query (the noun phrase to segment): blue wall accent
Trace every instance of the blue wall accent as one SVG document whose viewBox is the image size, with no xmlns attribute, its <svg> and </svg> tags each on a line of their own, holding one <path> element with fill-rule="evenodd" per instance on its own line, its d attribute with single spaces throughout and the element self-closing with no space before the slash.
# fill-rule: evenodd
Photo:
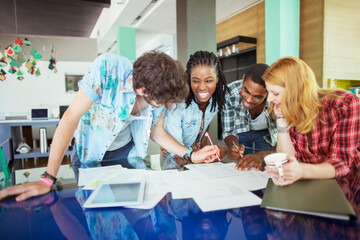
<svg viewBox="0 0 360 240">
<path fill-rule="evenodd" d="M 285 56 L 292 56 L 299 57 L 300 21 L 300 0 L 265 0 L 265 51 L 266 63 L 270 65 L 274 62 L 279 58 Z"/>
<path fill-rule="evenodd" d="M 136 30 L 135 28 L 127 27 L 120 27 L 118 28 L 117 37 L 117 45 L 118 53 L 121 55 L 126 57 L 131 60 L 135 60 L 136 58 Z"/>
</svg>

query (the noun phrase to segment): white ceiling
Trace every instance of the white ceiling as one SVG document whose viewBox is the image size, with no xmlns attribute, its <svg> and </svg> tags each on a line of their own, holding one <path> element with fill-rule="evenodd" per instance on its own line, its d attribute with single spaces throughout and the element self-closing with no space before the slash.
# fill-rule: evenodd
<svg viewBox="0 0 360 240">
<path fill-rule="evenodd" d="M 103 52 L 109 50 L 114 44 L 116 40 L 116 32 L 119 26 L 130 27 L 136 27 L 136 47 L 138 48 L 150 39 L 161 33 L 166 34 L 176 34 L 176 0 L 158 0 L 154 3 L 150 0 L 112 0 L 110 8 L 103 10 L 90 36 L 94 38 L 98 38 L 98 51 Z M 216 0 L 216 22 L 219 23 L 256 4 L 264 0 Z M 147 6 L 151 6 L 148 11 L 142 14 L 144 16 L 138 21 L 134 21 L 144 10 Z"/>
</svg>

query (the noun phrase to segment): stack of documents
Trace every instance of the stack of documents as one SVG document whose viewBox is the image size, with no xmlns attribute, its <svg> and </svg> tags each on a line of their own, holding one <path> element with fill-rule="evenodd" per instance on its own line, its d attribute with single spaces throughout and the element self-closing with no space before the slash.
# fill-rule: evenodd
<svg viewBox="0 0 360 240">
<path fill-rule="evenodd" d="M 100 183 L 119 183 L 125 181 L 135 181 L 141 179 L 145 179 L 146 183 L 144 200 L 142 204 L 130 207 L 145 209 L 151 209 L 170 191 L 173 199 L 178 199 L 193 198 L 203 212 L 257 205 L 261 204 L 261 199 L 249 191 L 251 191 L 265 188 L 269 175 L 264 172 L 254 170 L 246 171 L 236 171 L 234 163 L 223 164 L 218 162 L 209 164 L 194 164 L 185 166 L 190 170 L 181 171 L 175 170 L 155 171 L 135 169 L 125 169 L 118 165 L 99 168 L 79 169 L 79 186 L 84 186 L 84 189 L 93 189 Z"/>
</svg>

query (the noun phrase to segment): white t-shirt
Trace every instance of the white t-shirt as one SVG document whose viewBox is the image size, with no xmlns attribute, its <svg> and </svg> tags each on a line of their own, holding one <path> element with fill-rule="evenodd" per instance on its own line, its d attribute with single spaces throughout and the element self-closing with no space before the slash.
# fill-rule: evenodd
<svg viewBox="0 0 360 240">
<path fill-rule="evenodd" d="M 132 133 L 131 135 L 130 125 L 132 121 L 139 120 L 147 120 L 146 115 L 141 113 L 142 112 L 148 108 L 146 108 L 139 112 L 135 115 L 132 115 L 130 114 L 125 123 L 122 129 L 117 136 L 113 142 L 109 147 L 107 150 L 108 151 L 113 151 L 118 149 L 124 146 L 129 143 L 132 139 Z"/>
<path fill-rule="evenodd" d="M 268 128 L 267 121 L 267 119 L 264 111 L 255 119 L 251 119 L 250 126 L 251 130 L 263 130 Z"/>
</svg>

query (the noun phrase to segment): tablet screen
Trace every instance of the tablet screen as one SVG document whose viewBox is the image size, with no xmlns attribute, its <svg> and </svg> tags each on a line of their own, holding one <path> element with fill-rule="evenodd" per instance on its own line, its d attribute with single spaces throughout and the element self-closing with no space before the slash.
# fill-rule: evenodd
<svg viewBox="0 0 360 240">
<path fill-rule="evenodd" d="M 94 191 L 87 200 L 83 206 L 87 208 L 96 207 L 110 207 L 117 206 L 136 205 L 141 204 L 143 200 L 144 194 L 144 185 L 145 185 L 143 181 L 139 182 L 119 183 L 105 183 L 98 185 Z"/>
</svg>

